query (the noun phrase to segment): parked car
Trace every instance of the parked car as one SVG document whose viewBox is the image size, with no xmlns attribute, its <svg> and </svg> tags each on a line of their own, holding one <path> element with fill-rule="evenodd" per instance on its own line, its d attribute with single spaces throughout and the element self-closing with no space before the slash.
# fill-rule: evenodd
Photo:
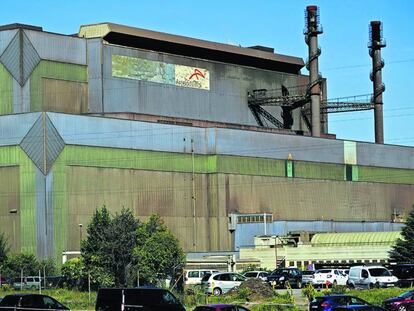
<svg viewBox="0 0 414 311">
<path fill-rule="evenodd" d="M 384 300 L 383 305 L 383 307 L 387 309 L 387 310 L 406 311 L 414 310 L 414 290 L 412 290 L 403 293 L 396 297 Z"/>
<path fill-rule="evenodd" d="M 206 274 L 203 278 L 201 282 L 206 294 L 220 295 L 227 292 L 233 288 L 241 285 L 246 279 L 243 275 L 237 273 L 229 272 L 219 272 L 221 273 Z"/>
<path fill-rule="evenodd" d="M 373 305 L 348 305 L 346 306 L 341 306 L 333 308 L 332 311 L 385 311 L 387 310 L 379 306 Z"/>
<path fill-rule="evenodd" d="M 259 278 L 263 280 L 264 281 L 266 281 L 269 274 L 268 272 L 264 271 L 250 271 L 243 273 L 243 277 L 244 276 L 247 278 Z"/>
<path fill-rule="evenodd" d="M 285 288 L 289 282 L 290 287 L 302 288 L 302 275 L 300 270 L 296 268 L 278 268 L 268 275 L 267 280 L 272 286 L 280 287 Z"/>
<path fill-rule="evenodd" d="M 333 308 L 341 306 L 358 305 L 370 305 L 369 303 L 359 298 L 354 296 L 344 295 L 328 295 L 324 296 L 320 296 L 313 299 L 309 305 L 309 311 L 331 311 Z"/>
<path fill-rule="evenodd" d="M 185 307 L 182 304 L 172 293 L 167 290 L 163 289 L 147 287 L 140 287 L 136 288 L 105 288 L 99 289 L 97 296 L 95 308 L 96 311 L 105 311 L 120 310 L 131 311 L 135 310 L 158 311 L 185 311 Z"/>
<path fill-rule="evenodd" d="M 0 278 L 0 286 L 6 285 L 10 285 L 11 284 L 11 280 L 2 276 Z"/>
<path fill-rule="evenodd" d="M 205 274 L 208 273 L 216 273 L 220 271 L 216 270 L 212 270 L 205 269 L 201 270 L 189 270 L 185 271 L 184 281 L 185 285 L 196 285 L 201 284 L 201 281 Z"/>
<path fill-rule="evenodd" d="M 210 305 L 198 306 L 192 311 L 248 311 L 250 310 L 246 308 L 241 306 L 229 304 L 208 304 Z"/>
<path fill-rule="evenodd" d="M 349 276 L 348 281 L 348 286 L 352 288 L 359 287 L 371 288 L 376 287 L 393 287 L 398 283 L 398 278 L 392 275 L 390 271 L 384 267 L 380 266 L 355 266 L 350 268 Z"/>
<path fill-rule="evenodd" d="M 304 285 L 311 284 L 314 277 L 315 271 L 311 270 L 303 270 L 302 272 L 301 270 L 302 278 L 302 285 Z"/>
<path fill-rule="evenodd" d="M 323 286 L 325 285 L 330 286 L 343 285 L 343 286 L 347 285 L 348 276 L 345 275 L 337 269 L 321 269 L 316 271 L 313 278 L 312 279 L 312 285 L 315 286 Z"/>
<path fill-rule="evenodd" d="M 13 287 L 15 290 L 24 289 L 34 289 L 39 288 L 40 285 L 41 287 L 42 278 L 41 278 L 38 276 L 26 276 L 28 277 L 23 277 L 23 279 L 19 278 L 15 278 L 13 282 Z"/>
<path fill-rule="evenodd" d="M 410 287 L 414 286 L 414 264 L 398 264 L 400 265 L 392 266 L 392 274 L 395 276 L 399 279 L 398 284 L 398 286 L 403 287 Z"/>
<path fill-rule="evenodd" d="M 69 310 L 68 308 L 50 296 L 38 294 L 14 294 L 5 296 L 0 302 L 0 310 L 5 311 L 14 311 L 18 310 L 31 311 L 35 311 L 47 309 L 60 310 Z"/>
</svg>

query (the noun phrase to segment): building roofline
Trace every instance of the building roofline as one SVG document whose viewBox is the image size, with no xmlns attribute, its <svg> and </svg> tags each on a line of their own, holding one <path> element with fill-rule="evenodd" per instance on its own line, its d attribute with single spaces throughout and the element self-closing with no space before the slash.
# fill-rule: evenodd
<svg viewBox="0 0 414 311">
<path fill-rule="evenodd" d="M 245 65 L 278 71 L 286 72 L 297 73 L 304 67 L 304 62 L 302 58 L 274 53 L 253 48 L 242 47 L 192 38 L 122 25 L 107 22 L 80 26 L 78 37 L 91 38 L 102 38 L 110 43 L 126 46 L 142 47 L 158 51 L 166 52 L 167 45 L 174 46 L 173 51 L 178 51 L 175 53 L 181 55 L 179 47 L 187 47 L 187 54 L 184 56 L 191 56 L 227 62 L 239 63 Z M 139 44 L 144 46 L 135 46 Z"/>
</svg>

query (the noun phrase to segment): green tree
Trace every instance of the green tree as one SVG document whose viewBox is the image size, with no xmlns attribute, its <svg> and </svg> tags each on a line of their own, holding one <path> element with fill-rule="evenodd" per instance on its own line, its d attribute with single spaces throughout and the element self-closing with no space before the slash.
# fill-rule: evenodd
<svg viewBox="0 0 414 311">
<path fill-rule="evenodd" d="M 402 237 L 398 239 L 393 247 L 390 252 L 390 260 L 399 263 L 406 263 L 414 261 L 414 205 L 409 215 L 403 228 L 401 233 Z"/>
<path fill-rule="evenodd" d="M 82 255 L 86 271 L 90 273 L 92 283 L 103 286 L 109 286 L 113 285 L 122 286 L 126 285 L 126 271 L 132 260 L 132 251 L 136 244 L 136 230 L 138 226 L 138 221 L 134 216 L 131 210 L 124 208 L 112 218 L 105 206 L 95 212 L 91 221 L 88 225 L 87 230 L 88 235 L 86 240 L 82 241 L 81 247 Z"/>
<path fill-rule="evenodd" d="M 95 282 L 99 282 L 99 280 L 103 279 L 107 280 L 110 275 L 111 266 L 110 249 L 109 247 L 111 238 L 110 233 L 111 217 L 107 209 L 104 205 L 101 209 L 97 209 L 87 227 L 87 238 L 81 242 L 81 254 L 84 264 L 86 272 L 87 271 L 91 274 L 91 278 Z M 114 277 L 113 278 L 104 285 L 113 284 Z M 98 275 L 104 272 L 103 276 Z"/>
<path fill-rule="evenodd" d="M 52 258 L 46 258 L 48 259 L 44 259 L 39 262 L 39 266 L 41 270 L 42 276 L 44 272 L 46 275 L 47 276 L 53 276 L 58 275 L 58 270 L 56 266 L 56 261 Z"/>
<path fill-rule="evenodd" d="M 85 276 L 85 268 L 84 263 L 81 257 L 79 258 L 74 258 L 67 261 L 62 265 L 61 270 L 62 276 L 64 276 L 65 282 L 67 287 L 72 288 L 79 288 L 82 280 Z"/>
<path fill-rule="evenodd" d="M 185 259 L 184 251 L 181 248 L 177 239 L 170 231 L 158 215 L 152 215 L 148 220 L 138 227 L 137 232 L 137 237 L 138 241 L 133 253 L 134 259 L 134 270 L 139 271 L 140 277 L 152 284 L 155 284 L 159 279 L 163 279 L 170 277 L 174 279 L 176 271 L 182 269 Z"/>
<path fill-rule="evenodd" d="M 38 275 L 40 268 L 39 263 L 34 255 L 32 254 L 20 253 L 22 254 L 13 254 L 8 256 L 3 266 L 2 274 L 7 276 L 16 278 L 20 276 L 22 270 L 24 276 L 31 276 Z"/>
<path fill-rule="evenodd" d="M 132 261 L 132 252 L 137 243 L 137 237 L 136 232 L 139 222 L 134 216 L 131 210 L 123 208 L 120 214 L 117 213 L 112 220 L 109 230 L 110 241 L 108 246 L 110 251 L 109 255 L 111 262 L 111 270 L 115 278 L 115 284 L 118 286 L 122 286 L 126 285 L 127 270 Z"/>
<path fill-rule="evenodd" d="M 3 265 L 7 258 L 7 256 L 10 250 L 10 248 L 7 237 L 5 236 L 4 232 L 1 232 L 0 235 L 0 265 Z"/>
</svg>

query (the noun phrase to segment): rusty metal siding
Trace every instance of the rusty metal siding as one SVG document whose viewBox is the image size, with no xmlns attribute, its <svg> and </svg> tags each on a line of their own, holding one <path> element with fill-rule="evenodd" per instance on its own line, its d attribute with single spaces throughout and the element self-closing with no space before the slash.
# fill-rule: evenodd
<svg viewBox="0 0 414 311">
<path fill-rule="evenodd" d="M 59 79 L 42 78 L 43 90 L 43 111 L 56 111 L 75 114 L 81 114 L 88 111 L 87 94 L 87 83 L 72 81 L 61 80 Z"/>
<path fill-rule="evenodd" d="M 67 170 L 67 206 L 69 215 L 68 226 L 68 249 L 78 249 L 78 223 L 87 223 L 92 215 L 94 210 L 104 205 L 108 207 L 112 213 L 120 210 L 123 206 L 134 210 L 135 215 L 142 219 L 154 213 L 160 214 L 166 223 L 177 236 L 186 250 L 191 250 L 193 246 L 193 233 L 192 182 L 190 173 L 151 172 L 149 171 L 112 168 L 104 168 L 69 166 Z M 210 210 L 206 208 L 207 204 L 207 195 L 205 191 L 209 182 L 205 175 L 196 174 L 195 179 L 196 214 L 197 242 L 197 247 L 204 250 L 211 248 L 218 250 L 221 246 L 217 234 L 210 231 L 219 229 L 219 232 L 224 232 L 222 226 L 218 228 L 213 224 L 209 223 Z M 206 240 L 206 236 L 214 236 L 212 241 Z M 89 182 L 95 179 L 94 183 Z"/>
<path fill-rule="evenodd" d="M 12 115 L 0 116 L 0 146 L 14 145 L 18 145 L 25 136 L 36 121 L 40 115 L 39 113 L 29 113 L 31 114 Z"/>
<path fill-rule="evenodd" d="M 16 34 L 18 30 L 16 29 L 12 30 L 0 31 L 0 56 L 5 51 L 7 47 L 10 43 Z"/>
<path fill-rule="evenodd" d="M 89 106 L 89 112 L 103 112 L 103 102 L 102 63 L 102 39 L 91 39 L 87 41 L 87 54 L 88 76 L 89 98 L 88 96 Z"/>
<path fill-rule="evenodd" d="M 19 168 L 17 165 L 8 167 L 0 166 L 0 226 L 7 239 L 12 251 L 17 253 L 20 248 L 20 236 L 19 232 L 20 224 L 20 205 Z M 18 210 L 14 215 L 9 212 L 14 209 Z"/>
<path fill-rule="evenodd" d="M 232 213 L 261 213 L 272 212 L 274 219 L 293 220 L 328 220 L 333 219 L 339 221 L 391 221 L 392 215 L 396 208 L 407 215 L 414 200 L 414 185 L 402 185 L 360 182 L 353 182 L 290 178 L 290 179 L 274 177 L 239 175 L 226 175 L 225 179 L 221 179 L 218 188 L 221 196 L 229 198 L 223 203 L 227 212 Z"/>
<path fill-rule="evenodd" d="M 390 167 L 394 167 L 414 169 L 414 148 L 410 147 L 390 145 L 386 145 L 369 143 L 357 143 L 357 160 L 359 165 L 369 166 Z"/>
<path fill-rule="evenodd" d="M 282 83 L 288 87 L 297 83 L 297 75 L 284 74 L 270 71 L 215 62 L 210 62 L 192 58 L 141 50 L 108 45 L 104 45 L 104 61 L 103 66 L 105 112 L 132 112 L 206 120 L 252 125 L 257 125 L 255 120 L 247 105 L 247 92 L 258 88 L 279 89 Z M 174 64 L 204 68 L 210 70 L 210 91 L 180 87 L 164 84 L 112 77 L 111 64 L 111 54 L 116 54 L 147 59 Z M 279 106 L 269 109 L 277 115 L 281 112 Z"/>
<path fill-rule="evenodd" d="M 32 43 L 37 52 L 42 59 L 82 65 L 86 65 L 86 39 L 70 36 L 62 35 L 30 30 L 23 30 Z"/>
</svg>

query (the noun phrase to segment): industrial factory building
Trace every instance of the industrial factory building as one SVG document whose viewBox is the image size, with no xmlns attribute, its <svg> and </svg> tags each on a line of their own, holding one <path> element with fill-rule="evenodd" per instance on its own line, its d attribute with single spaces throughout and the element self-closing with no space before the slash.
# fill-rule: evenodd
<svg viewBox="0 0 414 311">
<path fill-rule="evenodd" d="M 78 34 L 70 36 L 43 31 L 40 27 L 17 24 L 0 26 L 0 224 L 14 251 L 33 252 L 39 257 L 61 258 L 62 252 L 78 250 L 81 236 L 95 209 L 105 205 L 113 214 L 125 207 L 132 209 L 136 216 L 142 219 L 157 212 L 180 241 L 185 250 L 191 252 L 230 252 L 253 243 L 254 236 L 260 234 L 285 234 L 293 230 L 328 231 L 399 231 L 400 225 L 392 224 L 407 215 L 414 201 L 414 148 L 381 144 L 381 136 L 373 143 L 338 140 L 328 132 L 328 118 L 324 112 L 346 105 L 329 106 L 324 78 L 303 75 L 305 64 L 301 58 L 277 54 L 271 48 L 259 46 L 245 48 L 107 23 L 81 26 Z M 317 59 L 313 39 L 319 28 L 308 27 L 311 69 Z M 356 107 L 361 110 L 374 108 L 374 103 L 369 102 Z"/>
</svg>

